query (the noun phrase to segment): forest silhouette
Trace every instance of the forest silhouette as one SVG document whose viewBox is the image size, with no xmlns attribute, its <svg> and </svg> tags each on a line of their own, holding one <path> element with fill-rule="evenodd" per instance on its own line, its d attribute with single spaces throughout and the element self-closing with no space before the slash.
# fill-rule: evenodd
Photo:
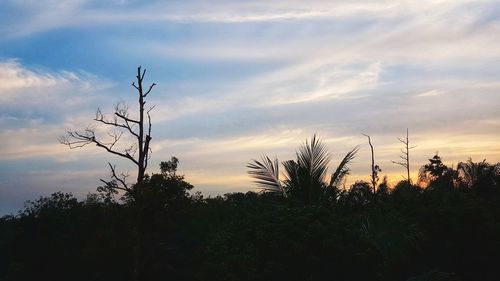
<svg viewBox="0 0 500 281">
<path fill-rule="evenodd" d="M 127 107 L 117 106 L 114 115 L 108 118 L 98 110 L 94 121 L 121 131 L 114 131 L 111 142 L 100 139 L 93 130 L 71 131 L 59 140 L 64 144 L 78 147 L 93 144 L 116 156 L 128 159 L 138 167 L 138 180 L 132 184 L 109 163 L 111 178 L 84 199 L 77 199 L 72 194 L 60 192 L 28 202 L 22 211 L 0 218 L 0 280 L 409 280 L 498 280 L 498 263 L 500 259 L 500 163 L 474 162 L 470 159 L 453 167 L 447 167 L 437 153 L 420 169 L 418 179 L 412 180 L 408 171 L 408 177 L 391 187 L 386 177 L 379 179 L 380 169 L 375 160 L 370 138 L 367 134 L 372 149 L 371 182 L 358 181 L 346 187 L 345 178 L 350 173 L 349 164 L 356 155 L 358 146 L 349 151 L 332 173 L 327 174 L 332 156 L 316 134 L 299 146 L 295 159 L 282 162 L 265 156 L 247 164 L 249 174 L 259 186 L 260 192 L 234 193 L 206 198 L 177 172 L 179 161 L 176 157 L 160 163 L 160 173 L 146 173 L 150 156 L 151 122 L 145 99 L 155 85 L 142 89 L 145 71 L 138 67 L 137 84 L 132 84 L 138 93 L 139 116 L 136 120 L 128 114 Z M 136 142 L 120 151 L 117 144 L 125 132 L 135 138 Z M 405 162 L 397 163 L 409 169 L 409 142 L 407 133 Z"/>
</svg>

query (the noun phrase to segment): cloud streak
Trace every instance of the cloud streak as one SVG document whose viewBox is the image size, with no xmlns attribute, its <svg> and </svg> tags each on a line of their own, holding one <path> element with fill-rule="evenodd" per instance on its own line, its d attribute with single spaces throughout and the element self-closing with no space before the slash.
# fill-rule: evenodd
<svg viewBox="0 0 500 281">
<path fill-rule="evenodd" d="M 355 145 L 362 144 L 362 149 L 353 167 L 353 178 L 369 178 L 369 150 L 361 133 L 370 134 L 375 144 L 377 160 L 385 173 L 398 177 L 400 172 L 390 161 L 398 158 L 399 144 L 396 138 L 410 128 L 410 136 L 417 146 L 412 167 L 414 171 L 438 150 L 449 164 L 472 157 L 476 160 L 500 161 L 500 154 L 495 144 L 500 140 L 499 96 L 500 26 L 500 5 L 495 1 L 318 1 L 254 1 L 250 2 L 218 1 L 208 3 L 203 1 L 46 1 L 3 1 L 0 5 L 0 32 L 5 35 L 0 41 L 0 140 L 0 167 L 7 171 L 0 175 L 0 190 L 13 190 L 16 185 L 24 185 L 35 194 L 37 172 L 30 173 L 25 179 L 17 179 L 25 167 L 51 163 L 54 168 L 45 171 L 43 177 L 50 186 L 49 173 L 63 174 L 56 184 L 68 183 L 73 175 L 89 190 L 99 183 L 97 178 L 106 176 L 106 160 L 116 161 L 121 169 L 133 172 L 133 168 L 97 149 L 68 150 L 55 139 L 67 129 L 83 128 L 90 123 L 98 106 L 109 112 L 116 101 L 129 102 L 133 110 L 135 102 L 130 85 L 135 67 L 140 63 L 148 69 L 148 80 L 158 84 L 147 103 L 157 105 L 153 114 L 153 165 L 174 155 L 181 159 L 181 169 L 200 190 L 208 194 L 252 189 L 251 179 L 246 176 L 245 163 L 264 154 L 275 155 L 284 160 L 292 158 L 298 145 L 316 132 L 325 140 L 338 159 Z M 83 180 L 74 170 L 88 171 L 95 181 Z M 77 186 L 76 182 L 67 185 L 70 191 Z"/>
<path fill-rule="evenodd" d="M 25 2 L 11 1 L 5 1 L 3 8 L 7 11 L 21 11 L 24 16 L 30 20 L 21 25 L 21 20 L 10 16 L 9 23 L 18 27 L 17 35 L 22 36 L 57 28 L 81 26 L 85 25 L 118 24 L 130 22 L 168 22 L 191 23 L 223 23 L 227 24 L 287 21 L 305 21 L 338 18 L 342 19 L 351 18 L 364 18 L 389 19 L 412 16 L 426 13 L 424 20 L 433 20 L 444 15 L 449 11 L 456 13 L 461 6 L 466 6 L 470 8 L 471 1 L 404 1 L 359 1 L 355 2 L 349 1 L 272 1 L 255 1 L 244 3 L 229 1 L 213 1 L 209 3 L 201 1 L 187 1 L 175 2 L 153 1 L 138 4 L 133 1 L 109 1 L 105 3 L 93 0 L 57 1 L 46 0 Z M 493 6 L 495 1 L 485 1 L 483 6 Z M 481 16 L 486 12 L 477 8 L 474 12 Z M 496 19 L 490 13 L 489 19 Z"/>
</svg>

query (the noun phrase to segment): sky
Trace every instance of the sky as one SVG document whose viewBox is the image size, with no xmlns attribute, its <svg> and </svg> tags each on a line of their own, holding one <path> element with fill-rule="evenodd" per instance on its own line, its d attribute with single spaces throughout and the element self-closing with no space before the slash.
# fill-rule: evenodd
<svg viewBox="0 0 500 281">
<path fill-rule="evenodd" d="M 108 179 L 107 161 L 115 163 L 119 171 L 135 174 L 132 165 L 93 146 L 72 150 L 57 141 L 68 130 L 91 126 L 97 107 L 111 114 L 117 102 L 128 103 L 133 115 L 137 99 L 132 84 L 139 65 L 147 69 L 145 82 L 157 84 L 146 103 L 153 105 L 152 154 L 149 173 L 157 172 L 158 164 L 174 155 L 180 159 L 179 169 L 199 192 L 209 195 L 256 190 L 246 172 L 245 164 L 264 155 L 284 160 L 292 159 L 297 147 L 316 132 L 333 154 L 332 169 L 349 150 L 360 144 L 358 156 L 353 163 L 350 180 L 369 180 L 370 150 L 363 133 L 371 135 L 377 163 L 393 182 L 400 180 L 405 171 L 390 161 L 399 159 L 401 144 L 397 139 L 409 131 L 411 144 L 417 147 L 411 151 L 411 171 L 415 178 L 418 168 L 437 152 L 449 166 L 464 160 L 500 162 L 500 1 L 441 0 L 399 1 L 283 1 L 193 1 L 1 0 L 0 9 L 0 215 L 21 210 L 24 201 L 59 191 L 70 192 L 82 198 L 100 184 L 99 178 Z"/>
</svg>

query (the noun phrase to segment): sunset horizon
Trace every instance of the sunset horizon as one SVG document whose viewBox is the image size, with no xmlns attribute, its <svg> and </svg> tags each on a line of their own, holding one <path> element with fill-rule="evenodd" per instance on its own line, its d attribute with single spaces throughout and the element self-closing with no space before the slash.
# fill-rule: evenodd
<svg viewBox="0 0 500 281">
<path fill-rule="evenodd" d="M 0 280 L 142 281 L 155 280 L 204 281 L 498 281 L 500 273 L 500 0 L 267 0 L 241 1 L 219 0 L 2 0 L 0 10 Z"/>
<path fill-rule="evenodd" d="M 135 90 L 132 86 L 138 65 L 147 69 L 145 83 L 157 83 L 146 104 L 156 106 L 152 112 L 151 160 L 146 173 L 159 173 L 159 163 L 174 156 L 179 159 L 179 172 L 206 196 L 259 190 L 248 173 L 246 164 L 265 155 L 283 161 L 294 159 L 298 147 L 316 133 L 332 154 L 330 173 L 347 152 L 359 144 L 360 149 L 350 166 L 346 187 L 358 180 L 370 181 L 370 150 L 365 133 L 371 136 L 380 178 L 387 174 L 392 185 L 402 180 L 406 171 L 391 161 L 400 161 L 401 141 L 408 128 L 411 144 L 410 167 L 412 180 L 416 182 L 419 168 L 437 153 L 449 168 L 466 161 L 500 163 L 500 67 L 499 6 L 494 0 L 477 3 L 470 1 L 389 1 L 352 3 L 348 1 L 287 1 L 244 3 L 221 1 L 211 4 L 198 2 L 114 1 L 107 3 L 84 1 L 8 1 L 1 3 L 0 76 L 0 123 L 2 127 L 0 153 L 0 215 L 14 213 L 23 208 L 23 202 L 59 191 L 74 193 L 79 199 L 95 192 L 102 179 L 109 179 L 108 162 L 115 164 L 118 171 L 130 174 L 129 180 L 133 183 L 136 171 L 133 164 L 92 145 L 72 150 L 58 142 L 67 130 L 80 130 L 97 124 L 93 121 L 97 108 L 112 115 L 116 103 L 127 102 L 132 115 L 137 113 Z"/>
</svg>

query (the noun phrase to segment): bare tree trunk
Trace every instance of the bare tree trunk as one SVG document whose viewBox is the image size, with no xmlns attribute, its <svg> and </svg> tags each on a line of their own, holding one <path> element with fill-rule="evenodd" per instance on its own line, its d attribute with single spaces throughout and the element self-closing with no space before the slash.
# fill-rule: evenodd
<svg viewBox="0 0 500 281">
<path fill-rule="evenodd" d="M 406 140 L 405 145 L 406 143 L 406 160 L 407 160 L 406 164 L 407 174 L 408 184 L 411 185 L 410 168 L 410 156 L 409 139 L 408 134 L 409 136 L 408 129 L 407 127 L 406 136 Z"/>
<path fill-rule="evenodd" d="M 404 161 L 400 162 L 392 161 L 392 163 L 399 165 L 405 168 L 407 173 L 407 175 L 406 179 L 408 183 L 408 185 L 411 185 L 410 168 L 410 150 L 415 148 L 417 146 L 410 147 L 409 136 L 408 129 L 407 127 L 406 134 L 406 139 L 404 140 L 397 138 L 401 143 L 403 143 L 404 147 L 401 151 L 402 155 L 399 157 Z"/>
<path fill-rule="evenodd" d="M 151 151 L 150 147 L 151 135 L 151 120 L 150 111 L 155 107 L 153 106 L 145 110 L 146 98 L 156 84 L 152 83 L 146 90 L 143 86 L 143 82 L 146 71 L 139 66 L 137 69 L 136 81 L 131 84 L 138 91 L 139 115 L 136 119 L 129 117 L 128 107 L 124 104 L 120 104 L 116 105 L 114 114 L 110 117 L 106 116 L 98 108 L 94 121 L 112 128 L 108 133 L 112 140 L 100 138 L 96 136 L 96 130 L 92 128 L 87 128 L 82 131 L 68 131 L 66 136 L 60 137 L 60 142 L 72 148 L 79 148 L 89 144 L 94 144 L 110 153 L 129 160 L 137 167 L 137 178 L 136 185 L 142 183 L 144 179 Z M 145 259 L 144 252 L 144 231 L 140 225 L 144 218 L 140 209 L 133 218 L 133 224 L 131 225 L 132 239 L 132 253 L 133 257 L 132 266 L 132 270 L 133 280 L 140 281 L 144 274 L 144 264 Z M 138 197 L 133 188 L 126 183 L 127 175 L 123 174 L 117 175 L 115 166 L 108 162 L 111 172 L 111 181 L 100 180 L 106 184 L 104 188 L 98 191 L 105 191 L 109 193 L 117 193 L 119 189 L 125 192 L 137 201 Z M 126 148 L 121 148 L 117 145 L 124 133 L 130 135 L 134 138 L 134 142 Z"/>
<path fill-rule="evenodd" d="M 127 106 L 118 104 L 112 117 L 113 118 L 109 118 L 98 109 L 94 121 L 114 128 L 107 134 L 113 138 L 109 141 L 96 137 L 96 130 L 92 128 L 87 128 L 83 131 L 68 131 L 66 136 L 60 137 L 59 141 L 63 144 L 67 145 L 71 148 L 77 148 L 82 147 L 88 144 L 93 144 L 104 149 L 110 153 L 129 160 L 137 166 L 137 179 L 136 183 L 141 183 L 144 178 L 151 152 L 150 146 L 151 136 L 151 120 L 150 111 L 155 107 L 153 106 L 145 111 L 146 98 L 156 84 L 151 84 L 148 88 L 144 89 L 143 82 L 146 71 L 139 66 L 137 69 L 136 81 L 132 85 L 138 92 L 139 114 L 138 119 L 130 118 Z M 109 163 L 112 181 L 106 181 L 102 180 L 106 185 L 108 189 L 113 191 L 122 190 L 130 194 L 132 190 L 130 186 L 126 183 L 126 174 L 116 175 L 115 166 Z M 115 145 L 119 142 L 124 133 L 131 135 L 137 140 L 136 144 L 132 144 L 128 148 L 121 150 L 117 149 Z"/>
<path fill-rule="evenodd" d="M 378 165 L 377 167 L 375 166 L 374 153 L 374 148 L 371 142 L 371 138 L 369 135 L 365 134 L 362 134 L 368 138 L 368 142 L 371 150 L 371 172 L 372 170 L 371 177 L 371 181 L 374 195 L 376 192 L 376 187 L 378 180 L 377 170 L 379 170 Z"/>
</svg>

